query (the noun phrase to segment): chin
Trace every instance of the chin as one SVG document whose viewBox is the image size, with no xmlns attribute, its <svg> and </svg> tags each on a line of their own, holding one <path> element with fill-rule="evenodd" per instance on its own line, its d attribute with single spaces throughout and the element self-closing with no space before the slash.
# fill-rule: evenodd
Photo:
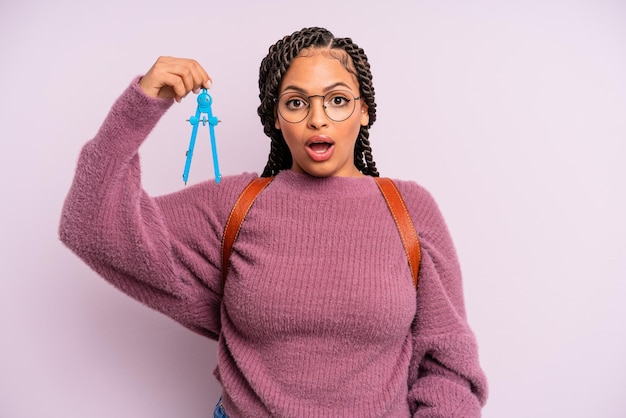
<svg viewBox="0 0 626 418">
<path fill-rule="evenodd" d="M 303 173 L 312 176 L 321 178 L 325 177 L 329 177 L 334 175 L 334 173 L 326 170 L 303 170 Z"/>
</svg>

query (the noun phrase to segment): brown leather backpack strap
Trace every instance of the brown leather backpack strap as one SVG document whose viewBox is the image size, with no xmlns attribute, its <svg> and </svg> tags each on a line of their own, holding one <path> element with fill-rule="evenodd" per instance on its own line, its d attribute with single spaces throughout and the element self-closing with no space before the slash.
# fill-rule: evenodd
<svg viewBox="0 0 626 418">
<path fill-rule="evenodd" d="M 408 258 L 409 266 L 411 270 L 415 287 L 417 290 L 419 268 L 421 257 L 421 250 L 418 236 L 405 203 L 394 182 L 388 178 L 375 177 L 378 186 L 389 208 L 395 222 Z M 244 189 L 235 203 L 229 215 L 225 228 L 222 240 L 222 279 L 225 283 L 232 247 L 239 233 L 240 227 L 248 212 L 260 192 L 272 181 L 275 177 L 261 177 L 255 179 Z"/>
<path fill-rule="evenodd" d="M 421 259 L 421 251 L 419 238 L 405 203 L 395 183 L 390 178 L 385 178 L 375 177 L 378 187 L 383 195 L 398 229 L 402 242 L 408 258 L 409 266 L 411 270 L 415 287 L 417 290 L 418 282 L 419 267 Z"/>
<path fill-rule="evenodd" d="M 232 208 L 225 226 L 222 242 L 222 283 L 225 283 L 229 266 L 229 261 L 233 245 L 238 236 L 241 225 L 252 205 L 261 191 L 275 178 L 273 177 L 260 177 L 251 181 L 248 185 L 242 192 Z"/>
</svg>

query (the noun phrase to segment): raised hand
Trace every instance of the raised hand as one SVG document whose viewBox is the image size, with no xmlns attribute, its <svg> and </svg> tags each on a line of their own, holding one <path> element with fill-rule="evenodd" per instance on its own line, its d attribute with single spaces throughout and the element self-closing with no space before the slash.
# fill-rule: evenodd
<svg viewBox="0 0 626 418">
<path fill-rule="evenodd" d="M 180 58 L 164 56 L 158 58 L 154 64 L 138 83 L 147 96 L 174 99 L 179 102 L 190 92 L 197 92 L 202 88 L 211 88 L 212 80 L 202 66 L 195 59 Z"/>
</svg>

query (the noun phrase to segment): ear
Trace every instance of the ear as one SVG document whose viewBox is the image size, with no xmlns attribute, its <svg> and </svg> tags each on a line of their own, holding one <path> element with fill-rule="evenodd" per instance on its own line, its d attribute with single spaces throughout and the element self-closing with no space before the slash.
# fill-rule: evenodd
<svg viewBox="0 0 626 418">
<path fill-rule="evenodd" d="M 361 118 L 360 123 L 361 121 L 361 126 L 367 126 L 369 123 L 369 119 L 368 106 L 363 102 L 365 101 L 361 100 L 360 113 L 361 111 Z"/>
<path fill-rule="evenodd" d="M 278 108 L 274 107 L 274 111 L 275 127 L 277 130 L 281 130 L 280 123 L 280 119 L 278 114 L 277 109 Z"/>
</svg>

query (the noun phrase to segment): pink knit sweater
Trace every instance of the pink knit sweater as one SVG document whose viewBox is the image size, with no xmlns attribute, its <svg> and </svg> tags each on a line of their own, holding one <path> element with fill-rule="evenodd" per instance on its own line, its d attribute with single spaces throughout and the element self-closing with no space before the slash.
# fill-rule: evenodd
<svg viewBox="0 0 626 418">
<path fill-rule="evenodd" d="M 317 178 L 289 171 L 282 171 L 256 201 L 233 248 L 228 279 L 222 289 L 220 265 L 220 245 L 225 221 L 239 193 L 256 174 L 225 177 L 219 185 L 209 181 L 163 197 L 151 198 L 141 188 L 138 148 L 172 102 L 146 97 L 134 81 L 116 102 L 95 138 L 84 146 L 62 216 L 59 234 L 63 242 L 103 277 L 131 296 L 197 332 L 219 341 L 219 356 L 215 374 L 223 386 L 224 406 L 230 417 L 478 417 L 486 398 L 486 381 L 479 364 L 475 339 L 466 321 L 459 264 L 446 225 L 432 197 L 414 182 L 397 181 L 420 235 L 423 252 L 417 296 L 395 224 L 373 178 Z"/>
</svg>

